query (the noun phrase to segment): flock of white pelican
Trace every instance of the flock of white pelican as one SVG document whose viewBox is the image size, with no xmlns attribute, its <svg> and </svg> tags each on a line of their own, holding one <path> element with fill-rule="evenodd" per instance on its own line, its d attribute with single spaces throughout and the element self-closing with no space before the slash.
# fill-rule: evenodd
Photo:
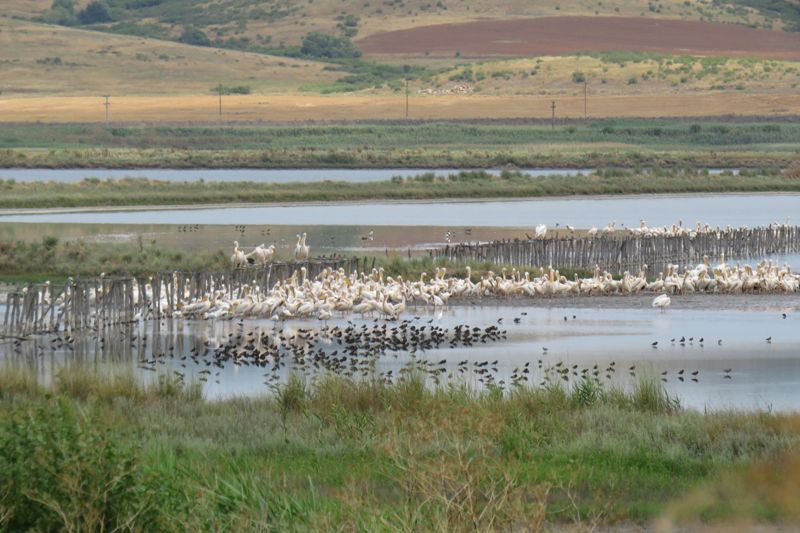
<svg viewBox="0 0 800 533">
<path fill-rule="evenodd" d="M 312 279 L 304 266 L 287 279 L 278 282 L 269 290 L 263 290 L 255 283 L 245 286 L 235 298 L 221 290 L 215 290 L 178 308 L 178 316 L 210 319 L 232 317 L 257 317 L 278 320 L 315 317 L 321 320 L 354 314 L 373 317 L 398 318 L 411 306 L 420 306 L 436 309 L 442 308 L 457 300 L 567 297 L 613 295 L 660 294 L 651 304 L 664 310 L 670 303 L 669 295 L 700 293 L 794 293 L 800 291 L 800 275 L 793 273 L 788 265 L 781 266 L 765 261 L 754 266 L 725 264 L 724 254 L 719 264 L 712 266 L 707 255 L 701 264 L 684 269 L 672 264 L 654 280 L 648 280 L 646 267 L 636 274 L 625 272 L 619 279 L 595 266 L 592 277 L 582 278 L 576 274 L 570 280 L 554 268 L 540 268 L 537 275 L 517 269 L 502 269 L 499 274 L 492 271 L 474 274 L 469 266 L 464 277 L 448 276 L 446 268 L 437 268 L 431 278 L 424 271 L 417 280 L 388 276 L 382 268 L 366 272 L 348 274 L 343 270 L 326 269 Z M 298 238 L 298 248 L 305 241 L 304 235 Z"/>
<path fill-rule="evenodd" d="M 263 267 L 274 261 L 276 257 L 276 247 L 274 244 L 267 247 L 264 243 L 257 246 L 249 253 L 246 254 L 240 249 L 238 241 L 234 241 L 234 249 L 230 259 L 232 268 L 243 268 L 249 264 L 253 264 Z M 297 261 L 305 261 L 309 259 L 310 255 L 310 246 L 306 243 L 307 233 L 301 235 L 297 235 L 297 241 L 294 252 L 294 259 Z"/>
</svg>

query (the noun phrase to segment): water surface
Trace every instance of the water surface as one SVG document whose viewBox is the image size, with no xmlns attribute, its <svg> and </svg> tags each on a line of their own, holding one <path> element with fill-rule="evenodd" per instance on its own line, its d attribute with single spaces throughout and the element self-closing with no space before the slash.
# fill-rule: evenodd
<svg viewBox="0 0 800 533">
<path fill-rule="evenodd" d="M 63 212 L 59 210 L 41 210 L 33 214 L 0 214 L 0 222 L 40 222 L 108 224 L 237 224 L 402 226 L 434 226 L 531 228 L 542 223 L 551 227 L 571 225 L 577 228 L 603 227 L 613 221 L 617 228 L 637 226 L 643 218 L 650 226 L 672 225 L 682 219 L 684 226 L 693 226 L 698 221 L 716 226 L 756 226 L 796 219 L 800 209 L 800 194 L 710 194 L 706 195 L 664 195 L 652 196 L 543 198 L 534 200 L 507 201 L 379 202 L 316 204 L 241 207 L 237 206 L 117 211 L 97 211 Z"/>
<path fill-rule="evenodd" d="M 549 378 L 568 386 L 580 380 L 584 367 L 590 376 L 597 364 L 599 381 L 628 388 L 643 375 L 665 380 L 665 387 L 691 409 L 768 409 L 783 411 L 800 410 L 800 304 L 797 298 L 754 297 L 739 299 L 743 310 L 731 309 L 728 304 L 736 305 L 736 298 L 721 298 L 728 303 L 715 310 L 713 303 L 683 305 L 680 296 L 666 314 L 646 307 L 647 298 L 596 299 L 582 307 L 554 301 L 516 305 L 495 304 L 453 306 L 439 315 L 427 309 L 411 309 L 406 317 L 419 327 L 431 324 L 447 328 L 460 324 L 482 327 L 498 324 L 507 331 L 508 340 L 469 347 L 443 348 L 415 353 L 387 353 L 376 360 L 374 376 L 391 370 L 395 375 L 410 362 L 428 361 L 435 365 L 445 359 L 443 380 L 464 381 L 479 388 L 483 385 L 471 371 L 460 373 L 458 363 L 467 360 L 467 368 L 475 368 L 475 363 L 497 360 L 493 380 L 508 383 L 513 372 L 528 363 L 528 382 L 537 384 Z M 109 334 L 104 348 L 90 336 L 83 337 L 71 348 L 50 349 L 49 337 L 40 339 L 41 351 L 28 342 L 18 349 L 8 343 L 0 345 L 0 361 L 33 367 L 47 381 L 62 366 L 80 362 L 101 367 L 112 364 L 128 366 L 145 381 L 160 373 L 182 372 L 189 379 L 199 379 L 201 370 L 211 368 L 210 379 L 201 386 L 207 399 L 270 394 L 264 379 L 272 374 L 271 365 L 266 368 L 234 365 L 230 360 L 218 368 L 180 359 L 194 347 L 215 346 L 233 334 L 271 331 L 275 324 L 262 320 L 202 322 L 164 320 L 160 325 L 149 321 L 136 335 L 149 334 L 150 341 L 146 346 Z M 155 373 L 139 369 L 138 361 L 160 353 L 176 355 L 163 358 Z M 287 331 L 321 326 L 318 321 L 291 321 L 279 326 Z M 273 373 L 278 381 L 285 380 L 291 372 L 302 372 L 291 360 Z M 563 381 L 552 369 L 577 366 Z M 375 324 L 371 319 L 353 321 L 357 327 Z M 332 345 L 320 345 L 328 352 L 342 347 Z M 348 325 L 341 319 L 330 324 Z M 312 369 L 305 376 L 320 375 Z"/>
</svg>

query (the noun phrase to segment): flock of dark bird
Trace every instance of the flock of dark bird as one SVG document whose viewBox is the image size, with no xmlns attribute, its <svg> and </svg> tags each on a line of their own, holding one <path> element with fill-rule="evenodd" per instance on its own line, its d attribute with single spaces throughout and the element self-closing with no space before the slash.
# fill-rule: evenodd
<svg viewBox="0 0 800 533">
<path fill-rule="evenodd" d="M 415 356 L 419 353 L 446 347 L 454 348 L 495 342 L 506 339 L 506 332 L 495 325 L 483 328 L 458 325 L 451 329 L 431 324 L 416 324 L 411 320 L 404 320 L 397 324 L 376 320 L 371 324 L 358 325 L 348 321 L 346 326 L 325 326 L 321 328 L 258 328 L 245 332 L 243 321 L 238 322 L 235 330 L 216 343 L 206 340 L 201 347 L 193 347 L 187 355 L 176 357 L 173 347 L 139 361 L 139 368 L 156 372 L 157 366 L 177 357 L 184 369 L 189 362 L 203 367 L 200 382 L 219 377 L 221 370 L 228 364 L 266 369 L 265 384 L 270 385 L 279 381 L 281 369 L 291 363 L 292 369 L 305 375 L 326 371 L 349 377 L 377 375 L 382 381 L 389 383 L 398 377 L 391 369 L 375 374 L 378 357 L 391 353 L 396 357 L 403 353 L 410 354 L 414 363 L 402 372 L 416 370 L 426 373 L 438 382 L 440 375 L 446 373 L 447 358 L 435 363 Z M 484 374 L 488 362 L 474 364 L 476 374 Z M 182 372 L 175 371 L 180 380 L 186 375 Z"/>
<path fill-rule="evenodd" d="M 120 352 L 121 345 L 129 348 L 142 370 L 157 372 L 160 365 L 170 369 L 181 384 L 193 371 L 199 381 L 220 383 L 222 371 L 228 366 L 263 368 L 264 384 L 275 387 L 288 368 L 307 377 L 327 372 L 353 378 L 376 377 L 384 383 L 394 383 L 410 372 L 425 375 L 436 385 L 444 380 L 471 378 L 484 386 L 504 388 L 536 382 L 543 386 L 551 381 L 590 380 L 611 380 L 617 372 L 617 364 L 581 366 L 553 360 L 548 348 L 541 347 L 541 356 L 501 374 L 498 360 L 471 361 L 467 359 L 449 364 L 447 357 L 434 362 L 426 357 L 429 351 L 494 343 L 507 339 L 507 330 L 501 329 L 504 319 L 497 319 L 497 324 L 482 328 L 465 324 L 449 328 L 439 326 L 433 321 L 416 316 L 412 319 L 397 321 L 378 319 L 359 325 L 350 321 L 342 325 L 329 325 L 319 328 L 292 327 L 286 324 L 246 330 L 244 320 L 237 320 L 227 335 L 206 337 L 191 335 L 191 348 L 187 353 L 180 336 L 157 334 L 168 328 L 164 322 L 154 325 L 153 334 L 156 340 L 149 346 L 147 332 L 130 327 L 87 331 L 85 335 L 57 335 L 14 340 L 14 353 L 20 355 L 26 346 L 37 355 L 63 350 L 68 353 L 90 351 L 91 344 L 99 353 Z M 699 382 L 700 370 L 680 369 L 660 372 L 660 379 L 665 382 L 672 378 L 680 382 Z M 378 358 L 388 355 L 397 358 L 402 355 L 409 355 L 408 364 L 378 372 Z M 683 337 L 669 339 L 672 346 L 704 346 L 705 337 Z M 528 313 L 522 312 L 508 321 L 519 325 Z M 636 364 L 626 367 L 630 377 L 636 377 Z M 731 380 L 732 369 L 726 368 L 721 376 Z M 577 320 L 577 315 L 565 316 L 563 321 Z M 652 341 L 651 347 L 658 350 L 660 341 Z"/>
</svg>

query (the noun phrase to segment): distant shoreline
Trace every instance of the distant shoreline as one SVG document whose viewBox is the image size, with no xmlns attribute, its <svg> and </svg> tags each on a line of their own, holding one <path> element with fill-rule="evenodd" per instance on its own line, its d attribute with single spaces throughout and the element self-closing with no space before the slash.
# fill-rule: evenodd
<svg viewBox="0 0 800 533">
<path fill-rule="evenodd" d="M 331 200 L 329 201 L 287 202 L 283 203 L 277 202 L 256 203 L 250 202 L 204 204 L 140 205 L 118 206 L 95 206 L 9 209 L 0 207 L 0 223 L 4 222 L 2 217 L 31 215 L 85 213 L 167 211 L 186 211 L 220 209 L 285 207 L 344 206 L 360 204 L 364 201 L 350 200 Z M 527 197 L 442 198 L 438 199 L 377 199 L 372 202 L 384 205 L 411 204 L 475 203 L 494 202 L 515 202 L 573 200 L 577 201 L 648 198 L 679 198 L 725 196 L 800 196 L 800 191 L 736 191 L 728 192 L 678 193 L 570 195 Z"/>
</svg>

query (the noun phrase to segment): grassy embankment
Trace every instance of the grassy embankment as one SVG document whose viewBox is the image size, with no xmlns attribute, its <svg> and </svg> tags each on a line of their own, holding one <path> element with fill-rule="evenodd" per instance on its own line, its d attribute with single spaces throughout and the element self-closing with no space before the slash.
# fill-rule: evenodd
<svg viewBox="0 0 800 533">
<path fill-rule="evenodd" d="M 711 175 L 689 171 L 632 172 L 616 170 L 600 171 L 589 176 L 565 176 L 531 177 L 515 172 L 504 172 L 497 176 L 484 172 L 463 172 L 445 177 L 438 177 L 431 173 L 409 178 L 399 178 L 370 184 L 338 182 L 296 183 L 224 182 L 172 182 L 130 178 L 115 180 L 86 179 L 78 183 L 34 182 L 16 182 L 8 180 L 0 182 L 0 208 L 36 208 L 249 203 L 282 203 L 320 201 L 467 199 L 488 198 L 521 198 L 554 196 L 670 193 L 800 191 L 800 182 L 797 169 L 784 172 L 775 171 L 747 172 L 740 175 Z"/>
<path fill-rule="evenodd" d="M 413 375 L 394 385 L 329 377 L 311 386 L 294 377 L 271 397 L 204 402 L 195 388 L 165 377 L 151 386 L 138 385 L 131 374 L 77 367 L 61 371 L 49 388 L 38 385 L 30 371 L 0 370 L 0 525 L 9 530 L 95 530 L 119 527 L 136 531 L 267 530 L 437 531 L 496 530 L 536 531 L 548 524 L 588 530 L 607 524 L 645 523 L 658 516 L 714 523 L 797 523 L 797 447 L 800 425 L 798 417 L 760 413 L 700 413 L 681 410 L 655 381 L 642 381 L 629 392 L 599 388 L 588 381 L 569 388 L 555 384 L 521 388 L 506 395 L 494 390 L 478 393 L 463 385 L 430 389 Z"/>
<path fill-rule="evenodd" d="M 796 160 L 800 142 L 800 124 L 756 121 L 746 122 L 617 119 L 563 124 L 553 128 L 545 124 L 499 124 L 419 123 L 285 126 L 157 126 L 105 127 L 97 125 L 6 125 L 0 131 L 0 167 L 93 168 L 344 168 L 367 167 L 480 168 L 507 165 L 562 168 L 567 167 L 749 167 L 785 166 Z"/>
<path fill-rule="evenodd" d="M 189 253 L 141 243 L 91 243 L 80 240 L 61 241 L 52 237 L 45 237 L 39 242 L 28 243 L 21 241 L 0 241 L 0 283 L 20 284 L 41 282 L 48 280 L 55 284 L 64 283 L 69 276 L 97 276 L 102 272 L 108 275 L 148 275 L 160 271 L 222 271 L 230 267 L 229 250 L 213 249 Z M 427 257 L 416 257 L 409 259 L 398 257 L 386 257 L 381 255 L 375 257 L 375 268 L 385 268 L 387 275 L 396 276 L 401 275 L 406 279 L 417 279 L 422 272 L 433 273 L 436 267 L 446 267 L 451 275 L 464 276 L 468 265 L 476 275 L 489 270 L 500 271 L 504 265 L 473 261 L 458 263 L 440 259 L 434 261 Z M 583 277 L 591 274 L 586 271 L 574 271 L 562 268 L 561 273 L 571 278 L 576 272 Z M 538 275 L 536 269 L 530 270 Z"/>
</svg>

